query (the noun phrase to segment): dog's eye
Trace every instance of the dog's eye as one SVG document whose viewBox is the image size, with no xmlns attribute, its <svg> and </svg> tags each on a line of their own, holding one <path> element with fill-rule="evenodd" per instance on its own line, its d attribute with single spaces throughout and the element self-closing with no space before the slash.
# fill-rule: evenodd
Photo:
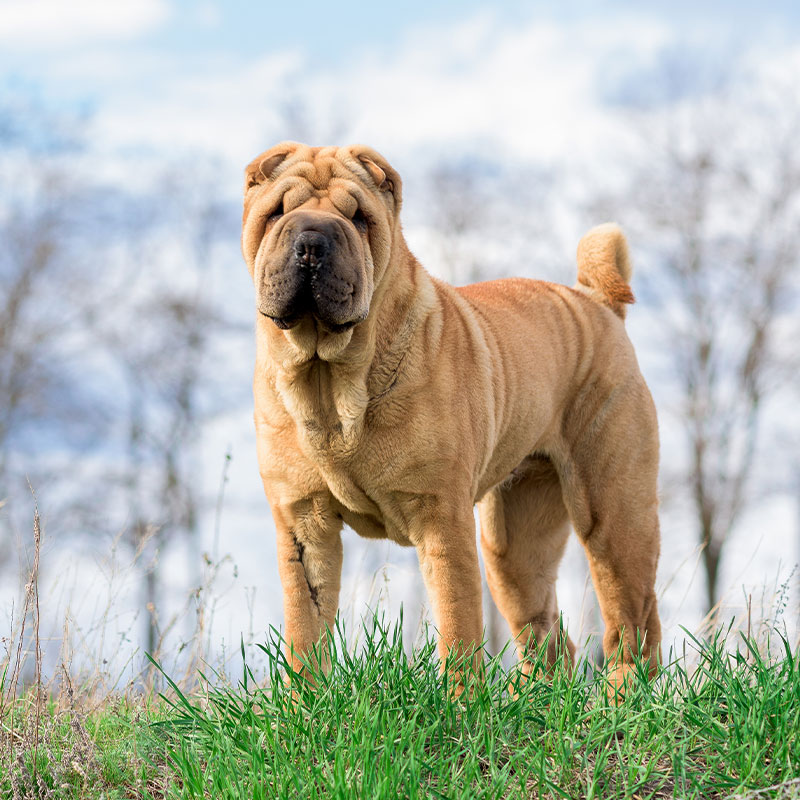
<svg viewBox="0 0 800 800">
<path fill-rule="evenodd" d="M 283 216 L 283 209 L 282 204 L 275 208 L 272 212 L 267 219 L 267 224 L 273 224 Z"/>
<path fill-rule="evenodd" d="M 356 227 L 364 231 L 367 227 L 368 222 L 366 217 L 360 208 L 358 208 L 352 218 L 352 221 Z"/>
</svg>

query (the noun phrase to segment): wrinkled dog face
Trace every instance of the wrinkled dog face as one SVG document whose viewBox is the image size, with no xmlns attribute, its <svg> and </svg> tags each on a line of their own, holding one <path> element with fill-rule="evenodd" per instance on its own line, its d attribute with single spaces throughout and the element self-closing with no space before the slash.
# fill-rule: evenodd
<svg viewBox="0 0 800 800">
<path fill-rule="evenodd" d="M 368 318 L 373 293 L 388 264 L 399 201 L 399 177 L 376 152 L 361 146 L 314 148 L 294 143 L 283 143 L 258 156 L 246 169 L 242 249 L 255 283 L 257 310 L 282 330 L 289 331 L 305 322 L 329 334 L 343 334 Z"/>
</svg>

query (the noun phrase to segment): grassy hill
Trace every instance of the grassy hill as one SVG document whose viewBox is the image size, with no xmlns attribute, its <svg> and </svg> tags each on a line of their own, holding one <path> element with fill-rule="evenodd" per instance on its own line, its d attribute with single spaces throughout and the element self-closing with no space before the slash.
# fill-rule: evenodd
<svg viewBox="0 0 800 800">
<path fill-rule="evenodd" d="M 694 642 L 693 648 L 665 665 L 656 682 L 637 681 L 621 705 L 614 707 L 604 698 L 603 675 L 581 665 L 570 674 L 564 668 L 522 685 L 495 660 L 489 662 L 485 679 L 459 700 L 450 700 L 446 677 L 440 677 L 431 641 L 407 658 L 399 631 L 375 626 L 355 654 L 343 645 L 341 633 L 331 647 L 332 670 L 313 691 L 295 680 L 294 692 L 284 683 L 285 665 L 277 642 L 263 646 L 269 674 L 257 682 L 246 662 L 238 685 L 204 675 L 201 691 L 185 695 L 173 682 L 161 697 L 107 697 L 93 704 L 68 690 L 60 701 L 41 702 L 37 723 L 35 691 L 4 707 L 1 714 L 0 797 L 97 798 L 533 798 L 800 798 L 800 659 L 777 634 L 766 648 L 742 636 Z"/>
</svg>

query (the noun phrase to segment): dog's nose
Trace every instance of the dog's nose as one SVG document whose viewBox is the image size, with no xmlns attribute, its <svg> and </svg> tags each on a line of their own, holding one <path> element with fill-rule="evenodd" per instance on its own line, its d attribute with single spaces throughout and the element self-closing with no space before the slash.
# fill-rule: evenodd
<svg viewBox="0 0 800 800">
<path fill-rule="evenodd" d="M 330 248 L 328 237 L 319 231 L 309 230 L 300 233 L 296 238 L 294 244 L 294 251 L 298 262 L 301 266 L 309 268 L 317 267 L 325 258 Z"/>
</svg>

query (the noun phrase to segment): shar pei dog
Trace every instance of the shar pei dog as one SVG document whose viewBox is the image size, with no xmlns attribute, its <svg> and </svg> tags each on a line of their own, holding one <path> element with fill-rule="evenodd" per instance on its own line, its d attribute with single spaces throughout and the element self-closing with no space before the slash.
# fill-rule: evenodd
<svg viewBox="0 0 800 800">
<path fill-rule="evenodd" d="M 660 543 L 657 509 L 658 432 L 655 409 L 624 326 L 626 304 L 633 302 L 626 242 L 616 225 L 592 229 L 578 245 L 578 278 L 574 287 L 516 277 L 455 288 L 429 275 L 409 250 L 401 228 L 401 177 L 380 154 L 365 146 L 313 147 L 286 141 L 259 155 L 246 167 L 242 247 L 255 286 L 257 350 L 254 381 L 258 463 L 276 527 L 288 658 L 298 671 L 336 618 L 340 585 L 343 523 L 363 536 L 415 547 L 438 631 L 440 653 L 479 661 L 482 636 L 482 593 L 473 508 L 479 506 L 481 546 L 491 595 L 514 635 L 523 672 L 531 672 L 531 650 L 547 641 L 547 659 L 574 656 L 574 645 L 560 629 L 555 580 L 571 524 L 585 549 L 605 625 L 604 644 L 611 685 L 622 688 L 637 657 L 648 659 L 651 674 L 659 658 L 660 628 L 654 585 Z"/>
</svg>

